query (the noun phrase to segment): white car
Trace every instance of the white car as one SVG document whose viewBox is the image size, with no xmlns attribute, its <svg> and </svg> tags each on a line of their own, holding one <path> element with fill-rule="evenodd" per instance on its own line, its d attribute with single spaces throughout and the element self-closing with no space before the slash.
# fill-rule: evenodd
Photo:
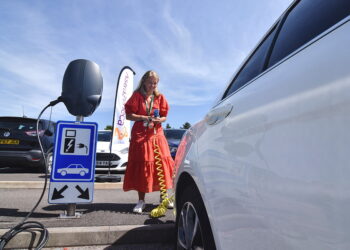
<svg viewBox="0 0 350 250">
<path fill-rule="evenodd" d="M 83 165 L 79 164 L 70 164 L 69 166 L 65 168 L 61 168 L 56 171 L 63 176 L 64 176 L 68 174 L 76 174 L 82 176 L 84 176 L 89 173 L 89 169 L 84 167 Z"/>
<path fill-rule="evenodd" d="M 98 133 L 98 139 L 96 151 L 96 171 L 108 171 L 109 167 L 111 171 L 116 171 L 121 172 L 126 170 L 127 163 L 128 159 L 128 155 L 129 145 L 118 145 L 117 149 L 110 153 L 110 145 L 111 141 L 112 131 L 108 130 L 99 130 Z"/>
<path fill-rule="evenodd" d="M 302 0 L 294 2 L 281 16 L 239 68 L 232 80 L 203 120 L 191 127 L 182 139 L 175 160 L 177 174 L 175 179 L 176 203 L 176 224 L 178 249 L 266 249 L 289 249 L 341 250 L 350 249 L 350 44 L 350 0 Z"/>
</svg>

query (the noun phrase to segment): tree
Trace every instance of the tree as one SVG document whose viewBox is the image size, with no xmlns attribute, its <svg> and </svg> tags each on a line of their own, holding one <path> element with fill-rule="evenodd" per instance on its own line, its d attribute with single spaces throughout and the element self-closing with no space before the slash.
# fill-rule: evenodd
<svg viewBox="0 0 350 250">
<path fill-rule="evenodd" d="M 170 129 L 171 127 L 168 122 L 166 125 L 166 129 Z"/>
<path fill-rule="evenodd" d="M 185 122 L 182 126 L 182 127 L 179 128 L 183 129 L 188 129 L 192 126 L 191 125 L 189 122 Z"/>
<path fill-rule="evenodd" d="M 112 126 L 111 125 L 107 125 L 104 130 L 112 130 Z"/>
</svg>

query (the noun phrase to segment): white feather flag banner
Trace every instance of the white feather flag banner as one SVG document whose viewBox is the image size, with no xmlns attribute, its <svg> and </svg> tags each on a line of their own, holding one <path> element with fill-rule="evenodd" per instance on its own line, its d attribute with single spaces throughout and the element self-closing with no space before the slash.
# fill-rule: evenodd
<svg viewBox="0 0 350 250">
<path fill-rule="evenodd" d="M 135 73 L 130 67 L 126 66 L 120 71 L 116 93 L 115 106 L 113 122 L 112 145 L 112 152 L 120 146 L 117 145 L 124 144 L 129 144 L 130 134 L 130 121 L 126 120 L 125 105 L 127 101 L 131 96 L 133 92 L 133 81 Z"/>
</svg>

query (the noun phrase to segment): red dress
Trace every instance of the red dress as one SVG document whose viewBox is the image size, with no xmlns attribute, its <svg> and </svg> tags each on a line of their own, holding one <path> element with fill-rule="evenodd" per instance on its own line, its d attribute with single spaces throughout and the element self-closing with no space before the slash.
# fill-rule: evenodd
<svg viewBox="0 0 350 250">
<path fill-rule="evenodd" d="M 123 187 L 124 191 L 135 190 L 146 193 L 160 190 L 159 182 L 157 174 L 157 165 L 155 164 L 153 139 L 154 139 L 160 148 L 164 179 L 167 189 L 172 188 L 172 179 L 174 162 L 170 154 L 168 143 L 164 135 L 162 127 L 160 123 L 155 126 L 156 134 L 154 132 L 154 128 L 148 128 L 143 126 L 143 121 L 136 121 L 133 126 L 131 133 L 131 140 L 129 149 L 128 162 L 125 174 Z M 127 115 L 133 113 L 135 114 L 147 116 L 145 98 L 140 92 L 136 91 L 125 104 L 125 109 Z M 159 109 L 160 117 L 167 116 L 169 106 L 164 96 L 160 95 L 154 98 L 153 107 L 151 113 L 152 116 L 154 109 Z"/>
</svg>

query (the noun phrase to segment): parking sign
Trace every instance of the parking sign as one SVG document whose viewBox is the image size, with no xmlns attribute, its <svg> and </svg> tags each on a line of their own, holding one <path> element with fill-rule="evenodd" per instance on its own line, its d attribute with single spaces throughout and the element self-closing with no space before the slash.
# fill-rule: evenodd
<svg viewBox="0 0 350 250">
<path fill-rule="evenodd" d="M 49 198 L 49 203 L 90 203 L 93 199 L 94 181 L 97 132 L 97 123 L 87 122 L 58 121 L 57 124 L 53 161 L 50 181 Z"/>
</svg>

